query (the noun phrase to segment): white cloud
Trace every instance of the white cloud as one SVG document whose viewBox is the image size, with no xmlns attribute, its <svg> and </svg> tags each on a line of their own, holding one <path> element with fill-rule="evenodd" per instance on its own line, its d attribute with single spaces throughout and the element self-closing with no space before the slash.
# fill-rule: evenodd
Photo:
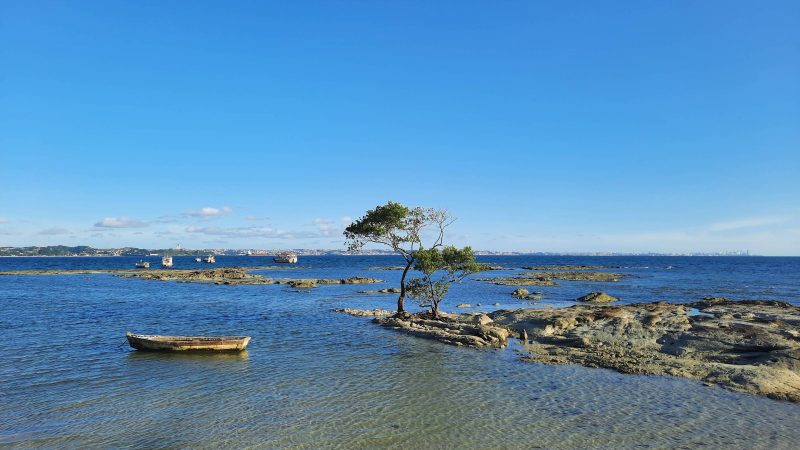
<svg viewBox="0 0 800 450">
<path fill-rule="evenodd" d="M 708 228 L 709 231 L 715 232 L 736 230 L 761 227 L 783 223 L 787 219 L 779 217 L 752 217 L 750 218 L 744 218 L 711 224 Z"/>
<path fill-rule="evenodd" d="M 184 230 L 188 233 L 215 236 L 220 236 L 230 238 L 264 238 L 287 239 L 303 239 L 320 237 L 320 233 L 306 232 L 307 231 L 294 232 L 276 229 L 269 227 L 188 227 Z"/>
<path fill-rule="evenodd" d="M 119 217 L 109 217 L 105 218 L 98 222 L 94 224 L 94 227 L 101 228 L 138 228 L 145 227 L 148 225 L 141 221 L 123 216 Z"/>
<path fill-rule="evenodd" d="M 202 208 L 198 210 L 193 210 L 185 212 L 184 215 L 194 217 L 203 218 L 207 218 L 220 217 L 230 213 L 233 211 L 232 208 L 226 206 L 221 208 L 207 207 Z"/>
<path fill-rule="evenodd" d="M 54 227 L 46 229 L 45 229 L 38 232 L 39 235 L 61 235 L 68 234 L 71 232 L 70 231 L 64 228 L 58 227 Z"/>
<path fill-rule="evenodd" d="M 333 224 L 335 224 L 335 221 L 327 219 L 316 218 L 312 221 L 312 225 L 316 226 L 319 230 L 326 230 L 330 229 Z"/>
<path fill-rule="evenodd" d="M 0 217 L 0 224 L 4 224 L 9 222 L 8 221 L 6 218 L 2 217 Z"/>
</svg>

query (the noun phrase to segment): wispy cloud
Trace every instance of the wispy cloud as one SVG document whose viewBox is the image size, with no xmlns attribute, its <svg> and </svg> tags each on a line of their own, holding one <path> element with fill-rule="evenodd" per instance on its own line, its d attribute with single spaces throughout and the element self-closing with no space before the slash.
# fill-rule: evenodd
<svg viewBox="0 0 800 450">
<path fill-rule="evenodd" d="M 245 217 L 244 216 L 244 220 L 249 221 L 267 221 L 271 219 L 268 217 L 261 217 L 253 215 L 249 215 Z"/>
<path fill-rule="evenodd" d="M 328 236 L 339 235 L 343 232 L 344 228 L 352 222 L 352 218 L 349 216 L 343 216 L 337 220 L 331 219 L 316 218 L 312 221 L 311 225 L 317 228 L 321 236 Z"/>
<path fill-rule="evenodd" d="M 6 218 L 2 217 L 0 217 L 0 224 L 4 224 L 9 222 L 8 221 Z"/>
<path fill-rule="evenodd" d="M 68 234 L 71 232 L 70 231 L 64 228 L 58 227 L 54 227 L 46 229 L 45 229 L 38 232 L 39 235 L 61 235 Z"/>
<path fill-rule="evenodd" d="M 138 228 L 145 227 L 148 225 L 146 223 L 139 220 L 133 219 L 123 216 L 119 217 L 107 217 L 98 222 L 94 224 L 94 227 L 101 228 Z"/>
<path fill-rule="evenodd" d="M 715 232 L 737 230 L 762 227 L 779 224 L 786 222 L 786 219 L 781 217 L 753 217 L 749 218 L 744 218 L 711 224 L 708 228 L 709 231 Z"/>
<path fill-rule="evenodd" d="M 191 210 L 184 213 L 185 216 L 200 218 L 206 218 L 220 217 L 230 213 L 233 211 L 232 208 L 226 206 L 221 208 L 210 207 L 206 207 L 196 210 Z"/>
<path fill-rule="evenodd" d="M 188 227 L 184 230 L 188 233 L 231 238 L 263 238 L 286 239 L 303 239 L 320 237 L 321 233 L 303 231 L 295 232 L 276 229 L 269 227 Z"/>
</svg>

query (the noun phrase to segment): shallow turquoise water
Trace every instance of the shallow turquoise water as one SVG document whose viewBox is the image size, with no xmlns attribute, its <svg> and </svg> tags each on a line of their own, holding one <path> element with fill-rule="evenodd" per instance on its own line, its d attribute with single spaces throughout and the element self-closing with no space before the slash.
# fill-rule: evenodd
<svg viewBox="0 0 800 450">
<path fill-rule="evenodd" d="M 735 393 L 680 378 L 634 376 L 574 366 L 548 366 L 519 362 L 516 350 L 484 351 L 458 348 L 410 337 L 371 325 L 368 320 L 329 312 L 333 307 L 391 307 L 395 298 L 355 293 L 374 286 L 330 285 L 299 293 L 282 286 L 219 286 L 122 279 L 108 275 L 0 276 L 0 393 L 0 445 L 63 448 L 109 447 L 328 448 L 390 447 L 397 448 L 609 448 L 632 447 L 793 448 L 800 439 L 800 405 Z M 775 298 L 796 302 L 797 286 L 779 272 L 795 270 L 798 259 L 744 262 L 662 261 L 657 258 L 622 264 L 620 271 L 638 274 L 638 278 L 600 288 L 625 300 L 691 300 L 724 289 L 744 298 Z M 135 353 L 124 342 L 124 331 L 169 334 L 247 334 L 254 337 L 246 354 L 205 356 Z M 369 275 L 394 280 L 398 272 L 368 271 L 367 267 L 397 263 L 393 258 L 304 258 L 305 270 L 272 272 L 268 275 L 330 277 Z M 522 306 L 508 295 L 513 288 L 469 281 L 453 290 L 448 310 L 458 302 Z M 51 267 L 94 267 L 127 266 L 124 258 L 50 258 L 30 260 L 0 259 L 0 271 L 47 264 Z M 566 304 L 576 295 L 598 289 L 590 283 L 568 283 L 545 291 L 545 303 Z M 509 267 L 533 263 L 523 258 L 499 258 Z M 582 258 L 580 263 L 609 264 L 607 259 Z"/>
</svg>

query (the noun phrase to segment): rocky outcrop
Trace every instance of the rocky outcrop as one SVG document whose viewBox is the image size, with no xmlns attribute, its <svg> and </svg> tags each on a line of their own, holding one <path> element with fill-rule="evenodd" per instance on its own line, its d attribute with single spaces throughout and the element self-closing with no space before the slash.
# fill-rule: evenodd
<svg viewBox="0 0 800 450">
<path fill-rule="evenodd" d="M 286 283 L 293 288 L 300 289 L 305 289 L 316 288 L 317 284 L 315 280 L 307 279 L 301 279 L 297 280 L 291 280 Z"/>
<path fill-rule="evenodd" d="M 351 278 L 339 279 L 316 279 L 317 283 L 322 284 L 370 284 L 379 283 L 383 282 L 383 280 L 367 277 L 349 277 Z"/>
<path fill-rule="evenodd" d="M 443 315 L 438 319 L 433 319 L 427 312 L 419 315 L 397 315 L 386 317 L 379 317 L 373 320 L 386 328 L 398 330 L 414 336 L 435 340 L 453 345 L 474 347 L 478 348 L 491 347 L 499 348 L 507 345 L 510 332 L 506 327 L 494 324 L 490 317 L 484 314 L 465 316 L 455 316 Z"/>
<path fill-rule="evenodd" d="M 366 290 L 358 291 L 358 293 L 365 294 L 399 294 L 402 290 L 398 288 L 383 288 L 385 289 L 375 290 Z"/>
<path fill-rule="evenodd" d="M 270 278 L 249 273 L 254 268 L 232 267 L 198 270 L 151 270 L 119 272 L 115 275 L 128 278 L 136 278 L 152 280 L 209 283 L 223 285 L 286 284 L 294 288 L 303 289 L 313 288 L 323 284 L 357 284 L 380 283 L 384 280 L 365 277 L 353 277 L 342 279 L 289 278 Z"/>
<path fill-rule="evenodd" d="M 555 286 L 558 284 L 551 280 L 528 277 L 494 277 L 490 278 L 478 278 L 477 281 L 483 281 L 498 285 L 513 286 Z"/>
<path fill-rule="evenodd" d="M 389 316 L 395 313 L 393 311 L 381 309 L 366 310 L 347 308 L 337 308 L 332 310 L 334 312 L 345 313 L 357 317 L 378 317 Z"/>
<path fill-rule="evenodd" d="M 240 267 L 224 267 L 220 268 L 197 270 L 150 270 L 132 271 L 117 273 L 118 276 L 126 278 L 136 278 L 149 280 L 168 281 L 201 282 L 223 284 L 271 284 L 268 278 L 263 277 L 259 275 L 253 275 L 248 272 L 252 269 Z"/>
<path fill-rule="evenodd" d="M 553 286 L 557 285 L 556 280 L 573 281 L 614 282 L 631 275 L 615 273 L 603 272 L 561 271 L 559 272 L 526 272 L 518 276 L 508 277 L 481 278 L 477 281 L 486 281 L 498 285 L 521 286 Z"/>
<path fill-rule="evenodd" d="M 516 298 L 523 300 L 541 300 L 543 297 L 541 293 L 539 292 L 530 293 L 527 289 L 521 288 L 517 288 L 519 289 L 514 290 L 511 295 Z"/>
<path fill-rule="evenodd" d="M 783 302 L 767 301 L 735 301 L 723 299 L 706 299 L 690 304 L 649 303 L 615 306 L 578 305 L 568 308 L 501 310 L 488 315 L 498 324 L 506 326 L 517 334 L 527 334 L 526 349 L 531 352 L 526 360 L 552 364 L 577 364 L 614 369 L 624 373 L 670 375 L 686 377 L 720 385 L 735 391 L 765 395 L 772 398 L 800 402 L 800 308 Z"/>
<path fill-rule="evenodd" d="M 614 302 L 619 300 L 617 298 L 603 292 L 593 292 L 586 295 L 580 297 L 575 300 L 579 302 L 594 303 L 609 303 Z"/>
</svg>

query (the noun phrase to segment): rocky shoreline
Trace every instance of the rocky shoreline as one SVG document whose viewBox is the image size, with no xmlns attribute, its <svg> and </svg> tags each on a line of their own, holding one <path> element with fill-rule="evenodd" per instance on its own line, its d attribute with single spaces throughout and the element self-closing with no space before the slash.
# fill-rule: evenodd
<svg viewBox="0 0 800 450">
<path fill-rule="evenodd" d="M 481 348 L 499 348 L 507 345 L 509 337 L 519 337 L 525 352 L 521 360 L 549 364 L 575 364 L 612 369 L 623 373 L 680 376 L 722 386 L 734 391 L 763 395 L 775 399 L 800 402 L 800 307 L 777 301 L 737 301 L 719 298 L 709 298 L 698 302 L 679 304 L 659 302 L 612 306 L 587 304 L 564 308 L 501 310 L 489 313 L 446 314 L 436 320 L 426 313 L 411 315 L 389 315 L 384 311 L 379 314 L 357 310 L 342 311 L 353 315 L 374 316 L 374 321 L 382 326 L 420 337 L 437 340 L 448 344 Z"/>
</svg>

